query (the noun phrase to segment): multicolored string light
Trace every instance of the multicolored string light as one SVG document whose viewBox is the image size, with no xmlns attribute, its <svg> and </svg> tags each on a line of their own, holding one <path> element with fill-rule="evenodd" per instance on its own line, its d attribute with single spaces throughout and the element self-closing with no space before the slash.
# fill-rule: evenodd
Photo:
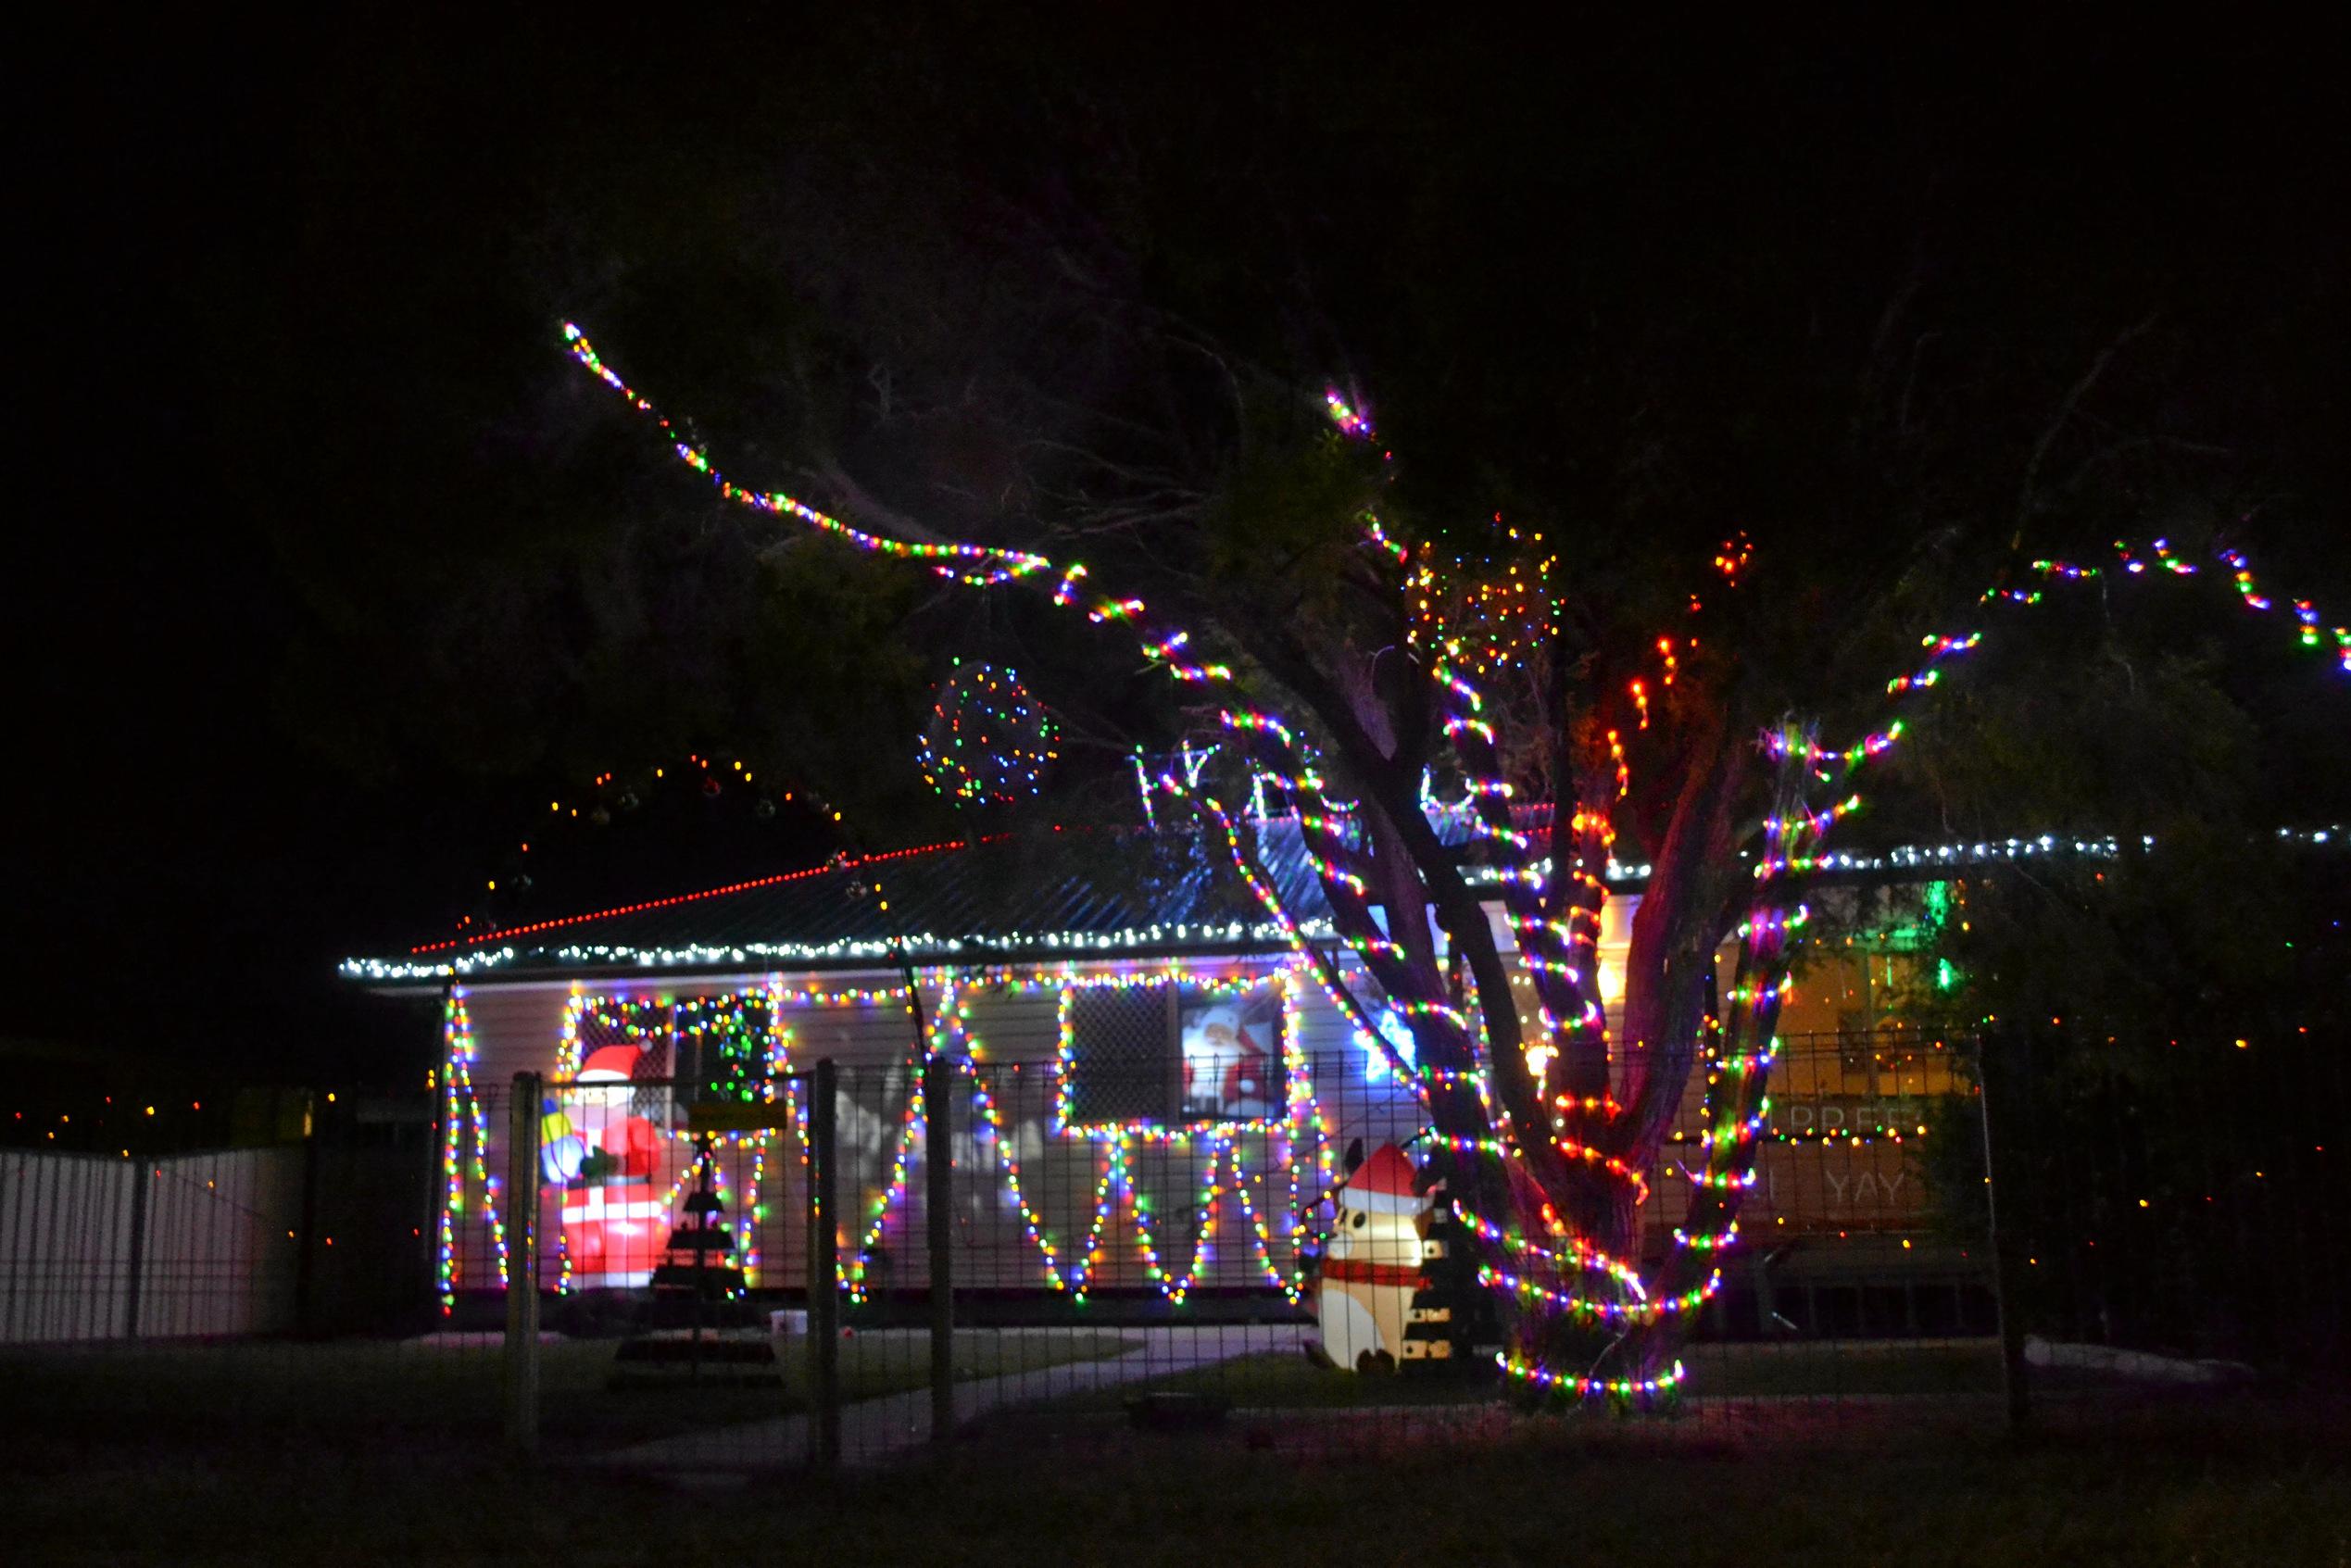
<svg viewBox="0 0 2351 1568">
<path fill-rule="evenodd" d="M 1683 1364 L 1677 1359 L 1669 1372 L 1644 1378 L 1604 1378 L 1560 1374 L 1506 1352 L 1497 1353 L 1496 1361 L 1506 1376 L 1546 1392 L 1578 1399 L 1604 1398 L 1625 1402 L 1652 1399 L 1673 1390 L 1684 1382 L 1687 1374 Z"/>
<path fill-rule="evenodd" d="M 488 1129 L 485 1115 L 471 1077 L 478 1051 L 463 987 L 452 986 L 445 1002 L 442 1144 L 444 1198 L 436 1232 L 436 1276 L 443 1314 L 450 1315 L 464 1277 L 459 1244 L 469 1167 L 473 1188 L 482 1194 L 484 1223 L 493 1248 L 498 1287 L 508 1285 L 509 1255 L 507 1234 L 497 1205 L 498 1178 L 487 1169 Z"/>
<path fill-rule="evenodd" d="M 654 405 L 629 386 L 602 360 L 577 324 L 567 321 L 561 327 L 571 356 L 671 435 L 679 458 L 711 481 L 725 498 L 754 509 L 797 519 L 861 550 L 926 565 L 939 574 L 974 585 L 988 585 L 1018 579 L 1050 569 L 1049 560 L 1031 553 L 964 544 L 906 543 L 861 531 L 782 493 L 755 492 L 725 479 L 698 446 L 686 440 Z"/>
<path fill-rule="evenodd" d="M 1291 796 L 1331 902 L 1341 906 L 1341 934 L 1413 1022 L 1424 1062 L 1453 1070 L 1475 1061 L 1476 1042 L 1464 1019 L 1441 1000 L 1440 984 L 1425 960 L 1406 960 L 1395 942 L 1374 935 L 1362 902 L 1365 878 L 1350 863 L 1357 857 L 1340 814 L 1321 800 L 1318 777 L 1294 734 L 1273 715 L 1226 709 L 1222 720 L 1251 744 L 1253 771 Z M 1231 680 L 1229 668 L 1182 662 L 1187 637 L 1143 624 L 1146 608 L 1140 600 L 1096 598 L 1087 613 L 1098 625 L 1122 621 L 1138 626 L 1145 653 L 1183 681 L 1216 684 Z M 1541 872 L 1531 864 L 1527 838 L 1507 819 L 1506 789 L 1494 770 L 1468 767 L 1474 796 L 1490 808 L 1485 834 L 1518 864 L 1504 884 L 1540 890 Z M 1448 674 L 1441 683 L 1450 691 L 1447 729 L 1457 748 L 1492 747 L 1493 735 L 1465 677 Z M 1460 1130 L 1449 1135 L 1480 1138 L 1497 1109 L 1459 1085 L 1427 1085 Z M 1736 1191 L 1738 1172 L 1718 1170 L 1713 1162 L 1752 1157 L 1755 1140 L 1734 1135 L 1753 1119 L 1741 1106 L 1709 1148 L 1710 1171 Z M 1370 425 L 1334 395 L 1328 408 L 1343 436 L 1369 440 Z M 1106 1199 L 1124 1185 L 1125 1144 L 1122 1138 L 1105 1156 L 1102 1190 Z M 1797 866 L 1795 840 L 1783 832 L 1779 837 L 1778 864 L 1764 876 L 1765 887 Z M 1408 564 L 1410 552 L 1380 531 L 1374 520 L 1366 541 L 1399 564 Z M 1591 1144 L 1553 1131 L 1542 1147 L 1554 1158 L 1565 1157 L 1555 1142 L 1611 1158 Z M 1750 552 L 1735 540 L 1717 563 L 1734 583 Z M 1573 941 L 1575 933 L 1544 935 L 1544 922 L 1520 922 L 1521 941 Z M 1759 987 L 1754 1006 L 1775 1017 L 1785 982 Z M 1547 1129 L 1514 1129 L 1503 1117 L 1497 1147 L 1527 1148 L 1526 1136 Z M 1062 572 L 1054 602 L 1075 603 L 1081 567 Z M 1777 953 L 1782 938 L 1766 925 L 1750 943 L 1751 950 Z M 1890 746 L 1897 731 L 1852 749 L 1857 762 Z M 1432 609 L 1426 573 L 1418 581 L 1420 611 Z M 585 356 L 582 360 L 625 395 L 619 379 Z M 708 459 L 682 445 L 680 456 L 707 473 Z M 965 576 L 965 581 L 1003 581 L 1001 571 Z M 1296 923 L 1276 908 L 1281 925 L 1296 938 Z M 1472 662 L 1455 639 L 1447 655 Z M 1546 963 L 1554 974 L 1565 978 L 1572 965 Z M 1632 1384 L 1654 1388 L 1660 1381 L 1650 1377 Z M 1807 813 L 1802 824 L 1811 831 L 1817 815 Z M 1138 1238 L 1145 1224 L 1138 1200 Z M 651 406 L 629 395 L 647 413 Z M 1087 1269 L 1095 1248 L 1089 1236 Z"/>
<path fill-rule="evenodd" d="M 2351 628 L 2342 625 L 2325 626 L 2317 608 L 2308 599 L 2292 599 L 2297 645 L 2307 648 L 2324 649 L 2331 640 L 2338 671 L 2351 674 Z M 2241 549 L 2225 545 L 2215 547 L 2214 556 L 2230 569 L 2232 585 L 2247 609 L 2267 613 L 2276 608 L 2274 599 L 2257 590 L 2248 559 Z M 2100 578 L 2102 568 L 2044 558 L 2031 562 L 2031 570 L 2046 578 L 2076 583 Z M 2153 539 L 2150 546 L 2156 567 L 2175 576 L 2195 575 L 2198 569 L 2172 550 L 2167 538 Z M 2144 575 L 2149 563 L 2134 553 L 2126 540 L 2117 539 L 2113 546 L 2125 574 Z M 2008 596 L 2021 596 L 2012 590 Z"/>
<path fill-rule="evenodd" d="M 966 664 L 958 658 L 949 673 L 934 691 L 932 714 L 919 743 L 917 760 L 925 784 L 941 795 L 966 805 L 1008 804 L 1038 792 L 1058 756 L 1058 725 L 1013 671 L 985 663 Z"/>
<path fill-rule="evenodd" d="M 979 1068 L 984 1045 L 970 1026 L 969 1004 L 952 977 L 946 984 L 933 1017 L 933 1051 L 951 1057 L 970 1082 L 973 1109 L 980 1125 L 987 1127 L 1008 1199 L 1022 1223 L 1028 1240 L 1040 1256 L 1048 1287 L 1058 1292 L 1067 1288 L 1058 1251 L 1037 1212 L 1032 1208 L 1023 1188 L 1012 1133 Z"/>
</svg>

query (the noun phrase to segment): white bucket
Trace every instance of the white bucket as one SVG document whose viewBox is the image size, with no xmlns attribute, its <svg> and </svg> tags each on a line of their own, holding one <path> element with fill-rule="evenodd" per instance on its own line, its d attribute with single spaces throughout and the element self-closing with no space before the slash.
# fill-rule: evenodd
<svg viewBox="0 0 2351 1568">
<path fill-rule="evenodd" d="M 772 1310 L 769 1314 L 771 1336 L 778 1374 L 786 1390 L 803 1389 L 807 1380 L 807 1350 L 810 1313 L 805 1310 Z"/>
</svg>

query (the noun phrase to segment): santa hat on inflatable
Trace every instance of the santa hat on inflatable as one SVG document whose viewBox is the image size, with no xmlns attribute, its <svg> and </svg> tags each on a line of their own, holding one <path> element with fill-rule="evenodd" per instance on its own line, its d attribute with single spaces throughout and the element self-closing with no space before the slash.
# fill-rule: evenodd
<svg viewBox="0 0 2351 1568">
<path fill-rule="evenodd" d="M 1418 1214 L 1428 1207 L 1431 1200 L 1414 1192 L 1416 1169 L 1393 1143 L 1380 1145 L 1344 1182 L 1340 1202 L 1344 1208 L 1388 1214 Z"/>
<path fill-rule="evenodd" d="M 575 1078 L 577 1083 L 608 1083 L 626 1081 L 633 1076 L 641 1054 L 635 1046 L 605 1046 L 588 1054 Z"/>
</svg>

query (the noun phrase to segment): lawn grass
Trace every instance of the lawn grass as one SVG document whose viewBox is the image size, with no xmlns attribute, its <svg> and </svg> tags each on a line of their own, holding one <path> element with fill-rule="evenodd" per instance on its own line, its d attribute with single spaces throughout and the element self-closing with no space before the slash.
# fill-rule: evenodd
<svg viewBox="0 0 2351 1568">
<path fill-rule="evenodd" d="M 1993 1340 L 1945 1342 L 1810 1342 L 1693 1345 L 1684 1351 L 1692 1400 L 1799 1398 L 1826 1399 L 1942 1395 L 1993 1395 L 2001 1389 L 1999 1348 Z M 1479 1359 L 1445 1369 L 1358 1375 L 1319 1367 L 1297 1352 L 1270 1352 L 1242 1357 L 1121 1387 L 1087 1390 L 1070 1396 L 1055 1407 L 1078 1411 L 1118 1409 L 1140 1392 L 1177 1392 L 1217 1399 L 1235 1410 L 1335 1410 L 1477 1404 L 1497 1400 L 1502 1394 L 1491 1363 Z"/>
<path fill-rule="evenodd" d="M 137 1348 L 0 1358 L 0 1553 L 10 1562 L 1008 1562 L 1445 1564 L 1669 1557 L 1678 1568 L 1864 1563 L 1916 1568 L 2351 1564 L 2351 1433 L 2343 1404 L 2227 1389 L 2043 1400 L 2026 1434 L 2007 1433 L 1995 1400 L 1937 1397 L 1925 1384 L 1983 1374 L 1985 1347 L 1697 1347 L 1692 1368 L 1710 1393 L 1820 1394 L 1823 1376 L 1857 1399 L 1697 1398 L 1671 1418 L 1514 1413 L 1476 1381 L 1345 1375 L 1271 1354 L 982 1420 L 949 1448 L 890 1470 L 827 1477 L 631 1474 L 585 1465 L 584 1456 L 626 1440 L 775 1414 L 786 1396 L 773 1388 L 609 1389 L 610 1341 L 547 1347 L 547 1452 L 528 1469 L 498 1459 L 496 1348 L 291 1345 L 216 1349 Z M 978 1376 L 1124 1349 L 1116 1332 L 1009 1337 L 977 1331 L 959 1344 L 960 1371 Z M 844 1341 L 843 1378 L 860 1396 L 920 1386 L 928 1362 L 922 1336 L 900 1332 Z M 1238 1409 L 1220 1427 L 1170 1435 L 1137 1430 L 1119 1406 L 1142 1386 L 1221 1391 Z"/>
<path fill-rule="evenodd" d="M 1997 1394 L 2001 1389 L 2001 1354 L 1996 1339 L 1946 1341 L 1792 1341 L 1755 1343 L 1696 1343 L 1682 1351 L 1691 1399 L 1808 1398 L 1824 1399 Z"/>
<path fill-rule="evenodd" d="M 113 1446 L 125 1443 L 206 1449 L 368 1444 L 484 1448 L 498 1441 L 502 1424 L 502 1353 L 492 1341 L 456 1345 L 368 1341 L 207 1346 L 130 1345 L 0 1354 L 0 1459 L 29 1445 Z M 542 1434 L 551 1453 L 586 1452 L 695 1430 L 765 1419 L 802 1410 L 797 1366 L 748 1382 L 713 1370 L 698 1384 L 673 1371 L 654 1382 L 615 1386 L 614 1340 L 556 1340 L 541 1346 Z M 958 1378 L 985 1377 L 1121 1354 L 1132 1344 L 1112 1330 L 976 1331 L 957 1334 Z M 928 1386 L 928 1339 L 917 1331 L 845 1336 L 839 1360 L 844 1400 L 852 1401 Z"/>
<path fill-rule="evenodd" d="M 1106 1414 L 1013 1445 L 980 1433 L 944 1457 L 886 1473 L 754 1478 L 722 1491 L 550 1463 L 527 1472 L 470 1466 L 435 1456 L 299 1452 L 262 1465 L 217 1455 L 157 1464 L 130 1449 L 106 1461 L 52 1465 L 0 1483 L 0 1534 L 15 1562 L 475 1563 L 941 1562 L 1440 1564 L 1671 1560 L 1679 1568 L 1862 1563 L 1935 1568 L 2340 1564 L 2351 1559 L 2351 1481 L 2344 1471 L 2342 1411 L 2230 1396 L 2057 1413 L 2021 1438 L 1947 1400 L 1885 1402 L 1832 1421 L 1807 1405 L 1751 1406 L 1736 1417 L 1660 1423 L 1607 1417 L 1514 1418 L 1466 1439 L 1409 1440 L 1363 1415 L 1376 1440 L 1347 1449 L 1261 1448 L 1246 1430 L 1178 1436 L 1137 1433 Z"/>
</svg>

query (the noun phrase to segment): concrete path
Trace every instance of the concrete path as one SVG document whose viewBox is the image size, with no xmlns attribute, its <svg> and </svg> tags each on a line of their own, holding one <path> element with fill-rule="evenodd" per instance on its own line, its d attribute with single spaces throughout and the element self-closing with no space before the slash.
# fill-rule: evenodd
<svg viewBox="0 0 2351 1568">
<path fill-rule="evenodd" d="M 994 1411 L 1165 1375 L 1269 1350 L 1297 1352 L 1310 1323 L 1146 1326 L 1116 1331 L 1137 1348 L 1115 1357 L 1067 1362 L 1022 1373 L 957 1383 L 955 1405 L 959 1422 Z M 811 1436 L 809 1417 L 795 1415 L 656 1440 L 599 1456 L 591 1462 L 640 1472 L 690 1472 L 718 1474 L 804 1466 L 810 1461 Z M 931 1395 L 926 1387 L 849 1405 L 841 1411 L 842 1462 L 858 1465 L 885 1464 L 930 1441 Z M 925 1354 L 919 1333 L 912 1336 L 911 1354 Z M 1072 1335 L 1099 1336 L 1100 1328 L 1066 1330 Z M 1054 1332 L 1031 1328 L 1016 1331 L 1025 1337 Z"/>
</svg>

